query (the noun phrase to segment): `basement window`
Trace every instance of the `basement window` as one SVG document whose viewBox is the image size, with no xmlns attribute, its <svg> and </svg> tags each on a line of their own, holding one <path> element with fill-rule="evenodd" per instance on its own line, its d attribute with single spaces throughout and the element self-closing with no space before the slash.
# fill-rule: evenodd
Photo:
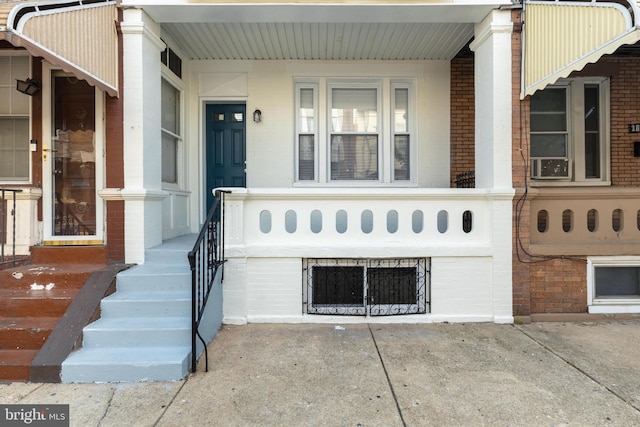
<svg viewBox="0 0 640 427">
<path fill-rule="evenodd" d="M 311 314 L 381 316 L 427 313 L 429 309 L 429 260 L 423 258 L 419 259 L 303 259 L 303 269 L 305 301 L 305 312 Z"/>
<path fill-rule="evenodd" d="M 588 293 L 589 311 L 600 313 L 633 313 L 640 312 L 640 257 L 593 257 L 589 259 L 588 282 L 589 291 Z"/>
</svg>

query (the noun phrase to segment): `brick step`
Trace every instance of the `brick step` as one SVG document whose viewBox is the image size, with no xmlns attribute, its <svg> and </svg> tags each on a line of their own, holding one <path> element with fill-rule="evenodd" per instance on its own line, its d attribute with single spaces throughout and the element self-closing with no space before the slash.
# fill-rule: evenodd
<svg viewBox="0 0 640 427">
<path fill-rule="evenodd" d="M 30 350 L 0 350 L 0 381 L 29 381 L 30 377 L 30 368 L 31 362 L 37 354 L 39 350 L 28 349 Z"/>
<path fill-rule="evenodd" d="M 62 316 L 78 291 L 78 289 L 57 289 L 53 288 L 52 290 L 24 290 L 0 289 L 0 315 L 4 317 L 58 317 Z"/>
<path fill-rule="evenodd" d="M 55 289 L 66 288 L 81 288 L 91 273 L 104 266 L 92 264 L 88 265 L 84 264 L 82 265 L 28 265 L 0 271 L 0 289 L 32 290 L 32 285 L 37 285 L 34 287 L 46 286 L 53 283 Z"/>
<path fill-rule="evenodd" d="M 0 349 L 9 350 L 40 349 L 59 320 L 57 317 L 13 317 L 15 318 L 0 317 L 0 329 L 2 332 L 0 335 Z"/>
<path fill-rule="evenodd" d="M 30 248 L 31 254 L 31 260 L 32 264 L 107 264 L 107 251 L 105 246 L 34 246 Z"/>
</svg>

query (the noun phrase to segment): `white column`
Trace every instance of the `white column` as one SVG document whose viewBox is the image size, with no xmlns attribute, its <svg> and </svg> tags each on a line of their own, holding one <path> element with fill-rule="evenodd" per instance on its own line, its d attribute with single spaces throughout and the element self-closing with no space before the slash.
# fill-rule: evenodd
<svg viewBox="0 0 640 427">
<path fill-rule="evenodd" d="M 160 27 L 141 9 L 124 9 L 123 14 L 122 30 L 123 36 L 123 58 L 124 80 L 123 88 L 124 110 L 124 170 L 125 186 L 121 193 L 125 203 L 125 259 L 127 263 L 144 263 L 144 249 L 161 244 L 162 240 L 162 201 L 167 195 L 161 188 L 161 108 L 160 104 L 161 78 L 160 52 L 165 48 L 160 38 Z"/>
<path fill-rule="evenodd" d="M 493 251 L 491 281 L 494 323 L 513 323 L 512 280 L 512 199 L 514 192 L 512 184 L 512 60 L 511 38 L 513 27 L 510 10 L 503 11 L 493 10 L 475 29 L 475 38 L 470 48 L 475 52 L 475 180 L 476 188 L 484 188 L 492 190 L 492 212 L 491 231 Z"/>
<path fill-rule="evenodd" d="M 512 188 L 511 150 L 512 130 L 512 61 L 511 36 L 513 25 L 511 21 L 511 12 L 494 10 L 482 23 L 475 25 L 475 39 L 470 46 L 475 53 L 475 158 L 476 188 Z"/>
</svg>

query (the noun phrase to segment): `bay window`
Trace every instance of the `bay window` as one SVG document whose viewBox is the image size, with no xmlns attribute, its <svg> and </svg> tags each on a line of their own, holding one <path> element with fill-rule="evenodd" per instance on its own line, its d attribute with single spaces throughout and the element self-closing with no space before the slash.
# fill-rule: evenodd
<svg viewBox="0 0 640 427">
<path fill-rule="evenodd" d="M 342 183 L 352 182 L 373 183 L 409 182 L 415 178 L 410 174 L 415 169 L 412 142 L 413 126 L 413 82 L 388 79 L 379 79 L 366 81 L 322 79 L 296 81 L 296 178 L 297 182 Z"/>
</svg>

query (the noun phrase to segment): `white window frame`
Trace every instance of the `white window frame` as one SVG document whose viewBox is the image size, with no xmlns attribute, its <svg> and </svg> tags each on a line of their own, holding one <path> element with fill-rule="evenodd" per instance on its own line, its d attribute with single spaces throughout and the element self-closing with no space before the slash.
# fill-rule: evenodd
<svg viewBox="0 0 640 427">
<path fill-rule="evenodd" d="M 589 313 L 607 314 L 616 313 L 640 313 L 640 297 L 636 298 L 596 298 L 596 292 L 595 269 L 599 267 L 635 267 L 640 268 L 640 256 L 621 256 L 617 257 L 597 256 L 587 258 L 587 301 Z"/>
<path fill-rule="evenodd" d="M 185 91 L 183 81 L 174 74 L 166 65 L 162 64 L 161 79 L 166 81 L 170 84 L 177 90 L 179 98 L 179 104 L 178 113 L 180 116 L 178 120 L 178 134 L 161 127 L 161 134 L 170 136 L 176 139 L 177 143 L 176 150 L 176 183 L 162 181 L 163 189 L 172 190 L 181 189 L 186 181 L 185 176 L 185 171 L 184 162 L 186 157 L 185 150 L 184 138 L 185 120 L 184 122 L 185 110 Z"/>
<path fill-rule="evenodd" d="M 386 186 L 413 187 L 417 185 L 417 107 L 416 99 L 417 85 L 415 78 L 396 78 L 390 77 L 366 79 L 358 78 L 340 78 L 322 77 L 320 78 L 294 78 L 294 112 L 295 116 L 294 155 L 294 186 L 300 187 L 317 186 L 372 187 Z M 332 180 L 330 168 L 331 148 L 331 94 L 333 88 L 373 88 L 377 89 L 378 105 L 378 180 Z M 410 175 L 408 180 L 394 180 L 394 148 L 395 126 L 393 115 L 395 108 L 395 89 L 408 89 L 408 118 L 409 154 L 410 158 L 409 167 Z M 313 89 L 314 93 L 315 122 L 314 139 L 314 180 L 300 180 L 299 136 L 310 134 L 301 130 L 299 113 L 300 107 L 300 93 L 301 89 Z"/>
<path fill-rule="evenodd" d="M 584 78 L 561 79 L 549 88 L 560 87 L 567 88 L 567 116 L 568 150 L 567 156 L 569 163 L 569 177 L 540 179 L 533 176 L 533 169 L 531 173 L 531 185 L 536 186 L 611 186 L 610 176 L 611 172 L 610 163 L 610 80 L 605 77 L 590 77 Z M 584 85 L 599 85 L 599 104 L 600 114 L 599 121 L 600 139 L 599 143 L 600 157 L 600 169 L 601 173 L 599 178 L 587 178 L 585 174 L 586 168 L 584 158 L 584 137 L 585 133 L 584 122 L 585 113 L 584 108 Z M 529 163 L 532 168 L 534 159 Z"/>
<path fill-rule="evenodd" d="M 27 151 L 28 170 L 26 179 L 15 178 L 17 179 L 9 179 L 0 175 L 0 184 L 7 184 L 15 185 L 22 184 L 31 184 L 33 173 L 32 151 L 36 148 L 30 142 L 32 139 L 32 97 L 23 94 L 19 94 L 16 89 L 16 79 L 26 80 L 30 76 L 32 75 L 30 56 L 28 52 L 12 51 L 0 51 L 0 56 L 5 57 L 27 57 L 28 69 L 27 75 L 23 76 L 16 76 L 12 75 L 9 84 L 9 90 L 13 93 L 29 98 L 28 103 L 28 112 L 25 114 L 1 114 L 0 117 L 5 118 L 26 118 L 28 122 L 28 135 L 29 141 L 27 141 L 29 149 Z"/>
</svg>

